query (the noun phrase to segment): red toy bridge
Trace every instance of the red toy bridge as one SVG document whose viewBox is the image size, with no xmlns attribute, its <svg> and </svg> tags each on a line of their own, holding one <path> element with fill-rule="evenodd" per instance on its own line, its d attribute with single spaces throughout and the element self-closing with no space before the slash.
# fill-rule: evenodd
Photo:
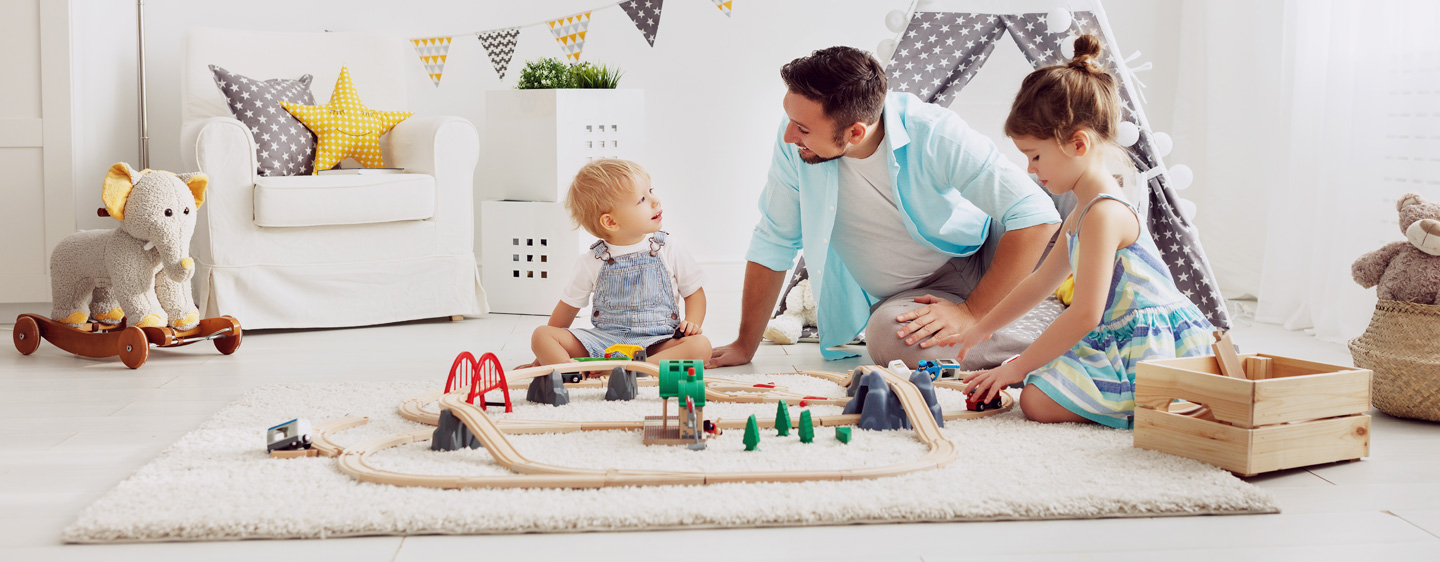
<svg viewBox="0 0 1440 562">
<path fill-rule="evenodd" d="M 504 371 L 497 357 L 492 353 L 487 352 L 477 361 L 471 352 L 460 352 L 452 364 L 445 387 L 446 394 L 461 388 L 470 387 L 466 401 L 471 404 L 476 404 L 476 398 L 480 399 L 479 405 L 483 411 L 487 405 L 505 406 L 505 413 L 514 412 Z M 484 399 L 484 393 L 497 389 L 503 394 L 504 402 L 487 403 Z"/>
</svg>

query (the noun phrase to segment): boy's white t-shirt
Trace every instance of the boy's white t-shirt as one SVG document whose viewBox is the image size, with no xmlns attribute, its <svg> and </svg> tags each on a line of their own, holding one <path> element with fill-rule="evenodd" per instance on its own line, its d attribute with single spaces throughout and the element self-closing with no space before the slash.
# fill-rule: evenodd
<svg viewBox="0 0 1440 562">
<path fill-rule="evenodd" d="M 683 316 L 684 308 L 683 298 L 691 295 L 701 288 L 704 282 L 704 274 L 690 253 L 677 246 L 676 236 L 667 235 L 666 242 L 657 254 L 669 273 L 677 306 Z M 561 301 L 578 309 L 588 306 L 604 262 L 596 258 L 593 250 L 588 249 L 577 258 L 572 281 L 562 292 Z M 613 258 L 639 251 L 650 252 L 651 237 L 647 237 L 638 244 L 623 246 L 609 245 L 609 251 Z"/>
</svg>

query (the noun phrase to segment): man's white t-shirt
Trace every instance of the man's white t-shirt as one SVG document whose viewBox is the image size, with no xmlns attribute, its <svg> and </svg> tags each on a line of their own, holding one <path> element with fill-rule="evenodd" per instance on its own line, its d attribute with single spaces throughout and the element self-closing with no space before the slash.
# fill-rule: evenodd
<svg viewBox="0 0 1440 562">
<path fill-rule="evenodd" d="M 704 274 L 690 253 L 677 246 L 675 235 L 667 235 L 666 242 L 657 253 L 669 274 L 677 306 L 683 316 L 684 308 L 683 298 L 692 295 L 704 285 Z M 572 280 L 562 293 L 561 302 L 576 308 L 584 308 L 589 304 L 604 262 L 596 258 L 593 250 L 586 249 L 577 259 Z M 649 252 L 651 247 L 651 237 L 646 237 L 641 243 L 625 246 L 609 245 L 610 256 L 616 257 L 640 251 Z"/>
<path fill-rule="evenodd" d="M 882 299 L 917 286 L 949 261 L 950 257 L 921 244 L 909 234 L 895 200 L 888 166 L 889 142 L 886 138 L 871 156 L 863 159 L 844 157 L 839 159 L 839 181 L 836 216 L 831 245 L 861 288 L 874 297 Z"/>
</svg>

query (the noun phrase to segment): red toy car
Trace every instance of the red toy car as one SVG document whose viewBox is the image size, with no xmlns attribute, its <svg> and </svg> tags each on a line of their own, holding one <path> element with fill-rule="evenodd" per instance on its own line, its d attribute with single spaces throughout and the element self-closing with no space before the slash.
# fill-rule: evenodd
<svg viewBox="0 0 1440 562">
<path fill-rule="evenodd" d="M 970 411 L 981 411 L 998 409 L 1002 406 L 1001 397 L 998 392 L 993 399 L 988 402 L 980 402 L 980 394 L 972 391 L 968 396 L 966 402 L 966 409 Z"/>
</svg>

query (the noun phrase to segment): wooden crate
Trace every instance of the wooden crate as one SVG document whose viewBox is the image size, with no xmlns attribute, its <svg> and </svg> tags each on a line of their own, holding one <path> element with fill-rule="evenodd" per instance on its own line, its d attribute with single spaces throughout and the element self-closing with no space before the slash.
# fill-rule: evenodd
<svg viewBox="0 0 1440 562">
<path fill-rule="evenodd" d="M 1135 391 L 1134 446 L 1199 460 L 1244 476 L 1314 464 L 1364 458 L 1369 452 L 1370 371 L 1261 354 L 1242 356 L 1247 378 L 1224 377 L 1214 357 L 1199 357 L 1141 362 L 1138 366 Z M 1206 407 L 1198 412 L 1182 413 L 1171 411 L 1176 398 Z"/>
</svg>

